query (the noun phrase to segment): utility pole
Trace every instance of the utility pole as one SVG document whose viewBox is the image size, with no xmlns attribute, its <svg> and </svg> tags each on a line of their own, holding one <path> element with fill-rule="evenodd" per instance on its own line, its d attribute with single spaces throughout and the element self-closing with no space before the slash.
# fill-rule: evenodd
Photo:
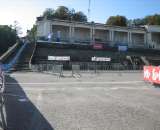
<svg viewBox="0 0 160 130">
<path fill-rule="evenodd" d="M 91 8 L 91 0 L 89 0 L 88 11 L 88 21 L 90 21 Z"/>
</svg>

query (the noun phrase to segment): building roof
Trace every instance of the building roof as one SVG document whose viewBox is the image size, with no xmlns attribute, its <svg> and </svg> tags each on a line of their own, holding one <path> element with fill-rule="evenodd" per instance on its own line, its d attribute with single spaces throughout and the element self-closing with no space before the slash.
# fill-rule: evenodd
<svg viewBox="0 0 160 130">
<path fill-rule="evenodd" d="M 144 26 L 139 26 L 137 27 L 133 26 L 129 26 L 125 27 L 119 26 L 108 25 L 101 23 L 96 23 L 92 21 L 93 22 L 81 22 L 75 21 L 63 20 L 55 19 L 47 17 L 48 18 L 41 17 L 37 17 L 37 22 L 44 21 L 46 20 L 49 21 L 57 22 L 55 21 L 59 22 L 72 23 L 77 24 L 81 24 L 91 26 L 97 26 L 101 27 L 99 26 L 104 27 L 111 27 L 115 28 L 119 29 L 117 28 L 122 29 L 135 29 L 136 31 L 136 29 L 140 30 L 145 31 L 146 27 Z"/>
</svg>

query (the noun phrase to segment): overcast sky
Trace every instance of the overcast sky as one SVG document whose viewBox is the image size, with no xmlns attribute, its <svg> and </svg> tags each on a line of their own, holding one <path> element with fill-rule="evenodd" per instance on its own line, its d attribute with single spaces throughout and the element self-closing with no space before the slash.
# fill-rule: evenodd
<svg viewBox="0 0 160 130">
<path fill-rule="evenodd" d="M 62 5 L 66 6 L 70 8 L 74 8 L 76 11 L 80 10 L 84 12 L 87 16 L 88 6 L 88 0 L 0 0 L 0 24 L 7 25 L 12 25 L 15 20 L 18 21 L 20 26 L 22 27 L 23 35 L 25 35 L 27 29 L 30 29 L 36 21 L 36 17 L 41 15 L 43 11 L 47 8 L 52 8 L 56 9 L 57 7 Z M 147 15 L 151 14 L 160 13 L 160 0 L 91 0 L 91 16 L 90 21 L 105 23 L 107 18 L 112 15 L 117 15 L 117 14 L 126 16 L 128 19 L 135 18 L 141 18 Z"/>
</svg>

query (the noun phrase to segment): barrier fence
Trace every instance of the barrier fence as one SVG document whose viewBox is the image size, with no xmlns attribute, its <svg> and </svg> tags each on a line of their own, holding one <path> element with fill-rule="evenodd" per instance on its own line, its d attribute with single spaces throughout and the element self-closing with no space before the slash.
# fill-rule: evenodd
<svg viewBox="0 0 160 130">
<path fill-rule="evenodd" d="M 72 64 L 74 63 L 69 64 L 65 65 L 67 64 L 53 64 L 49 63 L 51 64 L 36 64 L 31 66 L 31 69 L 34 71 L 42 72 L 59 73 L 61 75 L 62 75 L 64 71 L 72 71 L 72 74 L 83 72 L 96 72 L 94 73 L 100 72 L 111 71 L 115 71 L 132 70 L 143 70 L 143 65 L 128 65 L 126 66 L 118 64 L 108 65 L 103 64 L 99 65 L 100 64 L 83 63 L 78 63 Z"/>
</svg>

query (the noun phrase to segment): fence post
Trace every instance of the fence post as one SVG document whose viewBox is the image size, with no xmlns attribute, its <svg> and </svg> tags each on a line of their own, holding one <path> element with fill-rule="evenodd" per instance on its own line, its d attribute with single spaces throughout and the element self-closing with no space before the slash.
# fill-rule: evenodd
<svg viewBox="0 0 160 130">
<path fill-rule="evenodd" d="M 63 75 L 63 65 L 60 65 L 60 77 L 64 76 Z"/>
<path fill-rule="evenodd" d="M 95 73 L 97 73 L 97 63 L 95 61 L 94 68 Z"/>
</svg>

